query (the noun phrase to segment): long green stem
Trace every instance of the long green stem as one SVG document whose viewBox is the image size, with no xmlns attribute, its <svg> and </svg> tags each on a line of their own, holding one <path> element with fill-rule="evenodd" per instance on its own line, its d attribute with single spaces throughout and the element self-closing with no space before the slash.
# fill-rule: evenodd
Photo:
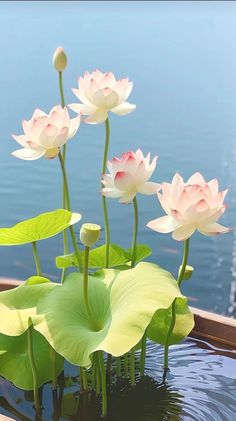
<svg viewBox="0 0 236 421">
<path fill-rule="evenodd" d="M 116 359 L 116 371 L 117 377 L 120 377 L 121 375 L 121 359 L 122 358 L 118 357 Z"/>
<path fill-rule="evenodd" d="M 136 196 L 133 200 L 134 214 L 134 221 L 133 236 L 131 252 L 131 267 L 135 267 L 136 255 L 137 235 L 138 231 L 138 209 Z"/>
<path fill-rule="evenodd" d="M 85 245 L 84 256 L 83 275 L 84 296 L 84 300 L 88 315 L 89 315 L 91 319 L 91 314 L 88 297 L 88 272 L 89 258 L 89 254 L 90 248 L 86 246 Z"/>
<path fill-rule="evenodd" d="M 60 91 L 61 105 L 63 109 L 65 106 L 64 91 L 63 87 L 62 72 L 58 72 L 59 80 L 59 89 Z M 63 232 L 63 241 L 64 255 L 68 254 L 68 240 L 67 231 L 66 228 Z M 67 206 L 66 194 L 65 183 L 63 179 L 63 208 L 65 209 L 69 208 Z M 64 144 L 63 147 L 63 158 L 65 164 L 66 158 L 66 144 Z M 66 269 L 63 269 L 62 271 L 61 282 L 63 282 L 66 274 Z"/>
<path fill-rule="evenodd" d="M 61 101 L 61 105 L 64 109 L 65 105 L 64 92 L 63 88 L 62 73 L 63 72 L 58 72 L 59 78 L 59 85 L 60 93 Z"/>
<path fill-rule="evenodd" d="M 85 369 L 83 368 L 82 367 L 83 379 L 83 383 L 84 391 L 87 392 L 88 390 L 88 384 L 87 373 Z"/>
<path fill-rule="evenodd" d="M 95 359 L 96 375 L 96 392 L 97 396 L 99 396 L 101 392 L 101 379 L 99 365 L 99 357 L 97 352 L 93 355 L 95 355 Z"/>
<path fill-rule="evenodd" d="M 36 271 L 37 275 L 40 276 L 42 275 L 40 263 L 38 254 L 37 249 L 37 245 L 35 240 L 33 243 L 32 241 L 33 254 L 35 263 Z"/>
<path fill-rule="evenodd" d="M 79 378 L 80 382 L 80 393 L 83 393 L 84 391 L 83 376 L 83 369 L 84 368 L 80 367 L 80 374 Z"/>
<path fill-rule="evenodd" d="M 168 364 L 169 348 L 170 338 L 174 329 L 176 318 L 176 299 L 175 299 L 171 307 L 171 321 L 169 329 L 167 335 L 164 351 L 164 370 L 166 371 L 168 368 Z M 177 280 L 178 286 L 180 286 L 184 277 L 184 275 L 187 263 L 189 251 L 189 239 L 186 239 L 184 243 L 184 250 L 182 264 L 180 272 Z"/>
<path fill-rule="evenodd" d="M 124 356 L 124 372 L 125 378 L 128 378 L 129 375 L 128 370 L 128 354 L 127 352 Z"/>
<path fill-rule="evenodd" d="M 70 201 L 68 184 L 66 172 L 64 164 L 63 156 L 62 155 L 60 151 L 58 155 L 61 167 L 64 183 L 66 195 L 67 207 L 68 210 L 71 211 L 71 206 Z M 82 267 L 81 256 L 80 256 L 77 244 L 73 226 L 72 225 L 68 228 L 70 229 L 71 236 L 75 254 L 78 262 L 80 272 L 82 272 Z"/>
<path fill-rule="evenodd" d="M 102 196 L 103 213 L 104 217 L 105 231 L 105 240 L 106 244 L 105 259 L 105 267 L 109 267 L 109 259 L 110 239 L 110 231 L 108 213 L 107 207 L 106 198 L 105 196 Z M 106 169 L 106 165 L 108 154 L 109 145 L 110 137 L 110 132 L 109 119 L 107 118 L 105 122 L 106 131 L 106 135 L 105 142 L 103 158 L 102 169 L 102 174 L 104 174 Z"/>
<path fill-rule="evenodd" d="M 36 366 L 34 358 L 33 347 L 32 329 L 32 325 L 29 325 L 27 332 L 28 344 L 28 351 L 29 359 L 31 367 L 32 375 L 33 379 L 33 383 L 34 399 L 36 412 L 38 413 L 40 412 L 40 408 L 39 393 L 38 386 L 37 373 Z"/>
<path fill-rule="evenodd" d="M 145 331 L 144 335 L 143 335 L 141 347 L 140 364 L 140 372 L 141 376 L 144 376 L 145 370 L 146 351 L 146 344 L 147 336 L 147 332 Z"/>
<path fill-rule="evenodd" d="M 99 351 L 98 356 L 99 360 L 99 364 L 101 376 L 102 392 L 102 416 L 106 416 L 107 414 L 107 392 L 106 377 L 106 373 L 103 355 L 103 351 Z"/>
<path fill-rule="evenodd" d="M 135 353 L 134 349 L 131 349 L 130 356 L 130 373 L 131 381 L 131 385 L 135 385 Z"/>
<path fill-rule="evenodd" d="M 184 241 L 184 251 L 182 263 L 180 272 L 177 281 L 179 288 L 183 280 L 185 271 L 187 264 L 189 252 L 189 239 L 188 239 Z"/>
<path fill-rule="evenodd" d="M 56 366 L 56 351 L 50 345 L 50 356 L 52 367 L 52 386 L 53 390 L 56 390 L 57 388 L 57 383 Z"/>
</svg>

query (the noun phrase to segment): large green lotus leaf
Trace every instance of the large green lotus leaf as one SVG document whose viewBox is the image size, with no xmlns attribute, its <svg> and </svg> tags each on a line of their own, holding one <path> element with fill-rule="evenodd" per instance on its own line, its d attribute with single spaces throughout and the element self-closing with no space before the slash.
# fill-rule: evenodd
<svg viewBox="0 0 236 421">
<path fill-rule="evenodd" d="M 127 256 L 127 251 L 115 244 L 111 244 L 109 254 L 109 266 L 114 267 L 122 265 L 130 260 L 128 254 Z M 105 267 L 106 246 L 103 245 L 96 248 L 90 250 L 89 259 L 89 268 L 101 268 Z M 78 261 L 74 253 L 63 256 L 56 256 L 56 266 L 61 269 L 74 266 L 78 266 Z M 84 251 L 80 251 L 81 258 L 83 263 L 84 260 Z"/>
<path fill-rule="evenodd" d="M 67 228 L 71 225 L 77 222 L 81 219 L 81 215 L 76 213 L 71 213 L 69 210 L 59 209 L 54 211 L 46 213 L 41 214 L 31 219 L 26 220 L 22 222 L 18 223 L 12 227 L 6 228 L 0 228 L 0 246 L 8 246 L 19 245 L 37 241 L 52 237 L 61 232 Z"/>
<path fill-rule="evenodd" d="M 58 286 L 56 283 L 46 282 L 45 283 L 29 285 L 25 284 L 10 290 L 0 292 L 0 332 L 6 335 L 15 336 L 21 335 L 23 333 L 28 329 L 28 324 L 29 318 L 36 314 L 36 306 L 39 299 L 43 297 L 52 289 Z M 39 276 L 37 280 L 41 280 Z"/>
<path fill-rule="evenodd" d="M 175 280 L 170 273 L 151 263 L 142 262 L 132 269 L 124 271 L 120 271 L 113 269 L 106 269 L 101 271 L 94 276 L 89 276 L 89 300 L 92 317 L 92 321 L 88 316 L 83 299 L 83 278 L 81 274 L 77 273 L 70 274 L 63 285 L 58 286 L 40 301 L 37 307 L 38 316 L 32 318 L 36 330 L 43 334 L 55 350 L 73 364 L 89 367 L 91 354 L 96 351 L 101 350 L 116 356 L 121 356 L 135 346 L 141 339 L 155 312 L 159 309 L 168 308 L 176 297 L 182 296 Z"/>
<path fill-rule="evenodd" d="M 152 249 L 148 246 L 145 244 L 137 244 L 136 249 L 136 263 L 144 259 L 152 254 Z M 132 257 L 131 254 L 131 249 L 127 250 L 127 251 L 129 258 L 130 261 Z"/>
<path fill-rule="evenodd" d="M 187 304 L 187 299 L 177 299 L 175 304 L 176 312 L 176 320 L 174 328 L 171 336 L 169 342 L 170 345 L 179 343 L 181 341 L 190 333 L 194 326 L 194 316 Z M 164 345 L 166 341 L 168 329 L 170 325 L 172 317 L 172 311 L 171 307 L 165 310 L 159 310 L 155 313 L 149 326 L 148 325 L 147 334 L 148 338 L 158 343 Z"/>
<path fill-rule="evenodd" d="M 29 358 L 28 351 L 27 332 L 26 332 L 20 336 L 9 336 L 0 334 L 0 375 L 4 377 L 15 384 L 16 386 L 25 390 L 33 390 L 33 381 L 31 368 Z M 40 386 L 52 379 L 52 365 L 50 357 L 50 346 L 42 335 L 33 329 L 32 340 L 33 338 L 33 350 L 37 373 L 38 379 L 38 385 Z M 56 354 L 56 372 L 58 376 L 63 369 L 64 359 L 60 355 Z M 6 352 L 2 353 L 1 354 L 1 350 Z"/>
</svg>

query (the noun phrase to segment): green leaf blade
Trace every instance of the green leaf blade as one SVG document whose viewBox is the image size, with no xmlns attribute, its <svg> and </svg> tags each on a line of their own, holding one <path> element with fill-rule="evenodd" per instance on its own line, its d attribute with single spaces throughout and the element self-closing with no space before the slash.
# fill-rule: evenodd
<svg viewBox="0 0 236 421">
<path fill-rule="evenodd" d="M 73 273 L 66 279 L 64 284 L 53 290 L 39 302 L 37 309 L 38 315 L 33 320 L 34 326 L 47 340 L 55 350 L 73 364 L 84 366 L 89 366 L 91 362 L 90 357 L 93 352 L 101 350 L 116 356 L 121 356 L 135 346 L 141 339 L 155 312 L 159 309 L 167 309 L 176 298 L 181 298 L 182 296 L 175 280 L 170 273 L 153 264 L 144 262 L 138 264 L 135 268 L 124 271 L 109 269 L 101 271 L 95 276 L 89 276 L 89 298 L 92 320 L 89 319 L 83 300 L 83 276 L 77 273 Z"/>
<path fill-rule="evenodd" d="M 33 218 L 18 223 L 12 227 L 6 228 L 0 228 L 0 246 L 9 246 L 20 245 L 38 241 L 49 238 L 58 234 L 67 228 L 81 219 L 81 214 L 72 213 L 66 210 L 62 209 L 58 209 L 54 211 L 41 214 Z"/>
</svg>

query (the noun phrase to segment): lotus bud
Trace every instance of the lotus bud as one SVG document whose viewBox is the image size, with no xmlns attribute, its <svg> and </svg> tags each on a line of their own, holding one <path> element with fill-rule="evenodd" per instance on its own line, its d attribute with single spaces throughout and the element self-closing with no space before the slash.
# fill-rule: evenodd
<svg viewBox="0 0 236 421">
<path fill-rule="evenodd" d="M 58 47 L 55 51 L 53 57 L 53 62 L 55 69 L 59 72 L 60 72 L 64 71 L 67 65 L 67 57 L 63 48 L 62 47 Z"/>
<path fill-rule="evenodd" d="M 90 247 L 97 242 L 100 236 L 101 229 L 100 225 L 95 224 L 91 223 L 86 223 L 82 225 L 80 232 L 80 239 L 83 245 L 87 247 Z"/>
<path fill-rule="evenodd" d="M 189 280 L 191 277 L 193 273 L 194 269 L 192 266 L 186 265 L 185 271 L 184 273 L 183 280 Z M 182 265 L 180 265 L 179 270 L 179 274 L 180 274 L 182 267 Z"/>
</svg>

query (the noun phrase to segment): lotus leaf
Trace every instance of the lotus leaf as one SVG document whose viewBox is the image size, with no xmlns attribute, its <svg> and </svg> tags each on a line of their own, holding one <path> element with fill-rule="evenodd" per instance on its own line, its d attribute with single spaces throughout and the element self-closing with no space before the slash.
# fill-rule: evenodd
<svg viewBox="0 0 236 421">
<path fill-rule="evenodd" d="M 126 353 L 140 341 L 155 312 L 160 309 L 165 309 L 169 308 L 174 299 L 183 297 L 174 278 L 170 273 L 151 263 L 142 262 L 132 269 L 124 271 L 109 269 L 102 270 L 94 276 L 89 276 L 89 300 L 92 319 L 89 318 L 83 299 L 83 276 L 78 273 L 73 273 L 68 276 L 64 283 L 51 291 L 40 301 L 37 307 L 38 316 L 32 318 L 36 330 L 43 334 L 55 350 L 73 364 L 84 366 L 91 366 L 91 354 L 99 350 L 104 351 L 117 357 Z"/>
<path fill-rule="evenodd" d="M 81 219 L 81 215 L 76 213 L 72 213 L 69 211 L 63 209 L 59 209 L 54 211 L 46 213 L 41 214 L 31 219 L 26 220 L 16 224 L 12 227 L 6 228 L 0 228 L 0 246 L 11 246 L 25 244 L 49 238 L 61 232 Z"/>
<path fill-rule="evenodd" d="M 177 298 L 175 306 L 176 310 L 176 320 L 174 328 L 169 341 L 170 345 L 179 343 L 181 341 L 190 333 L 194 326 L 194 316 L 187 304 L 187 299 L 184 300 Z M 172 310 L 170 306 L 168 309 L 163 309 L 156 311 L 149 326 L 148 325 L 147 334 L 148 338 L 158 343 L 164 345 L 166 341 L 169 326 L 171 322 L 172 316 Z"/>
</svg>

